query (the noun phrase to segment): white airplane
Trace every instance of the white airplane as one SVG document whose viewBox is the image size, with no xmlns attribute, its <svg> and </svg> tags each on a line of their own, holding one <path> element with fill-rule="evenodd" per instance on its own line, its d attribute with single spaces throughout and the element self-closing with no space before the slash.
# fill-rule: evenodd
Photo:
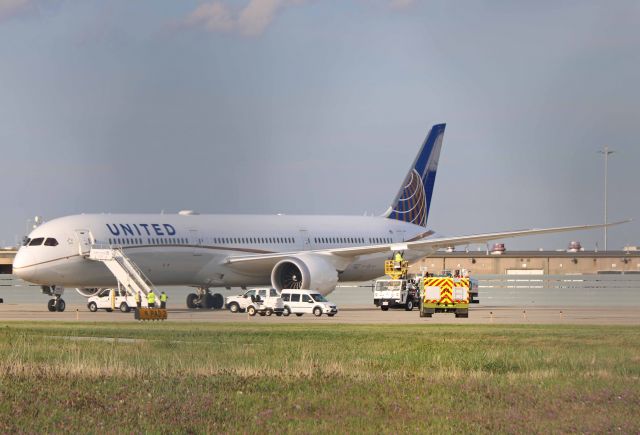
<svg viewBox="0 0 640 435">
<path fill-rule="evenodd" d="M 105 288 L 115 287 L 118 281 L 103 263 L 88 259 L 90 248 L 96 245 L 120 247 L 156 286 L 179 285 L 195 287 L 197 292 L 188 296 L 188 306 L 209 308 L 222 305 L 222 295 L 210 293 L 210 288 L 257 285 L 270 285 L 280 290 L 286 288 L 313 288 L 324 294 L 332 292 L 339 281 L 364 281 L 382 276 L 384 261 L 394 251 L 405 251 L 405 259 L 412 260 L 422 258 L 440 248 L 519 236 L 598 228 L 605 225 L 589 225 L 523 230 L 442 238 L 426 228 L 445 126 L 441 124 L 432 127 L 389 209 L 382 216 L 276 215 L 201 215 L 188 211 L 172 214 L 91 214 L 73 215 L 52 220 L 37 227 L 26 237 L 14 260 L 13 273 L 26 281 L 42 285 L 43 292 L 56 297 L 55 307 L 61 295 L 54 288 L 76 287 L 79 293 L 88 297 Z"/>
</svg>

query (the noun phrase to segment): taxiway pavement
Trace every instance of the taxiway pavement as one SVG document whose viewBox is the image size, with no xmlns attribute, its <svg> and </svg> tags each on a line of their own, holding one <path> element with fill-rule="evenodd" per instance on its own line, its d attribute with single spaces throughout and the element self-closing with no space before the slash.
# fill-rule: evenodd
<svg viewBox="0 0 640 435">
<path fill-rule="evenodd" d="M 251 317 L 244 313 L 232 313 L 226 310 L 192 310 L 180 307 L 169 307 L 168 322 L 227 322 L 250 323 L 305 323 L 328 324 L 332 323 L 367 324 L 574 324 L 619 325 L 640 325 L 640 309 L 624 307 L 592 307 L 570 306 L 529 307 L 479 306 L 470 308 L 468 319 L 456 319 L 452 313 L 439 313 L 430 318 L 420 318 L 418 311 L 391 310 L 384 312 L 371 306 L 362 305 L 344 308 L 333 318 L 325 316 L 316 317 L 309 313 L 299 317 L 292 315 L 288 317 L 260 316 Z M 6 304 L 0 304 L 0 321 L 85 321 L 103 322 L 134 321 L 133 312 L 128 313 L 99 311 L 95 313 L 89 312 L 85 305 L 68 304 L 65 312 L 49 312 L 43 304 Z"/>
</svg>

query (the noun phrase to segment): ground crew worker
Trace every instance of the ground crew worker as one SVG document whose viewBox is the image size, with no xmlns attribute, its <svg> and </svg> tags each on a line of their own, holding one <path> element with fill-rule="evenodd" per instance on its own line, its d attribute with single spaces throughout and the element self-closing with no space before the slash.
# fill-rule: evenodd
<svg viewBox="0 0 640 435">
<path fill-rule="evenodd" d="M 168 299 L 168 297 L 164 291 L 163 290 L 160 297 L 161 307 L 163 309 L 167 308 L 166 307 L 166 303 Z"/>
<path fill-rule="evenodd" d="M 150 291 L 147 295 L 148 308 L 154 308 L 155 306 L 155 293 L 152 291 Z"/>
<path fill-rule="evenodd" d="M 111 307 L 112 310 L 115 309 L 115 298 L 116 292 L 115 294 L 115 289 L 111 288 L 109 292 Z"/>
<path fill-rule="evenodd" d="M 400 269 L 402 265 L 403 259 L 403 257 L 401 253 L 400 252 L 396 252 L 394 258 L 394 268 L 396 269 Z"/>
<path fill-rule="evenodd" d="M 136 291 L 135 294 L 135 301 L 138 309 L 142 308 L 141 307 L 141 299 L 140 292 Z"/>
</svg>

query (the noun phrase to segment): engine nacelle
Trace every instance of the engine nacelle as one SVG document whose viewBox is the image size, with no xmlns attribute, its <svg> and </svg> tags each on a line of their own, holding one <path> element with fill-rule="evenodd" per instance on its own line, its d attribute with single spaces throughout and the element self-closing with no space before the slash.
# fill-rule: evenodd
<svg viewBox="0 0 640 435">
<path fill-rule="evenodd" d="M 331 261 L 319 255 L 307 254 L 303 254 L 296 257 L 292 257 L 284 259 L 277 263 L 274 267 L 271 274 L 271 282 L 273 287 L 280 291 L 284 289 L 312 289 L 318 291 L 325 296 L 334 290 L 338 281 L 338 271 Z"/>
<path fill-rule="evenodd" d="M 76 291 L 81 295 L 88 298 L 97 294 L 103 289 L 101 288 L 76 288 Z"/>
</svg>

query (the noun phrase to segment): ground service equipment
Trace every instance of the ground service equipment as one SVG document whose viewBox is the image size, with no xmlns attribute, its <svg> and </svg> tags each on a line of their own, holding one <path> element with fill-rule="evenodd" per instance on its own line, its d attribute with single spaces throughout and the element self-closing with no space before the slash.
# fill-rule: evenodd
<svg viewBox="0 0 640 435">
<path fill-rule="evenodd" d="M 422 298 L 420 304 L 420 317 L 432 317 L 433 314 L 439 312 L 451 312 L 455 313 L 456 318 L 461 317 L 465 318 L 468 317 L 470 278 L 454 278 L 447 276 L 441 276 L 439 277 L 427 277 L 423 279 L 423 285 Z"/>
<path fill-rule="evenodd" d="M 160 308 L 140 308 L 135 310 L 134 318 L 137 320 L 167 320 L 167 310 Z"/>
<path fill-rule="evenodd" d="M 390 278 L 377 279 L 374 285 L 374 304 L 385 311 L 393 307 L 405 308 L 405 310 L 410 311 L 419 304 L 420 300 L 419 294 L 420 294 L 417 281 L 408 278 L 408 261 L 401 261 L 387 260 L 385 263 L 385 274 Z"/>
<path fill-rule="evenodd" d="M 469 302 L 473 304 L 476 304 L 480 302 L 479 297 L 479 284 L 477 279 L 472 278 L 468 278 L 469 280 Z"/>
</svg>

